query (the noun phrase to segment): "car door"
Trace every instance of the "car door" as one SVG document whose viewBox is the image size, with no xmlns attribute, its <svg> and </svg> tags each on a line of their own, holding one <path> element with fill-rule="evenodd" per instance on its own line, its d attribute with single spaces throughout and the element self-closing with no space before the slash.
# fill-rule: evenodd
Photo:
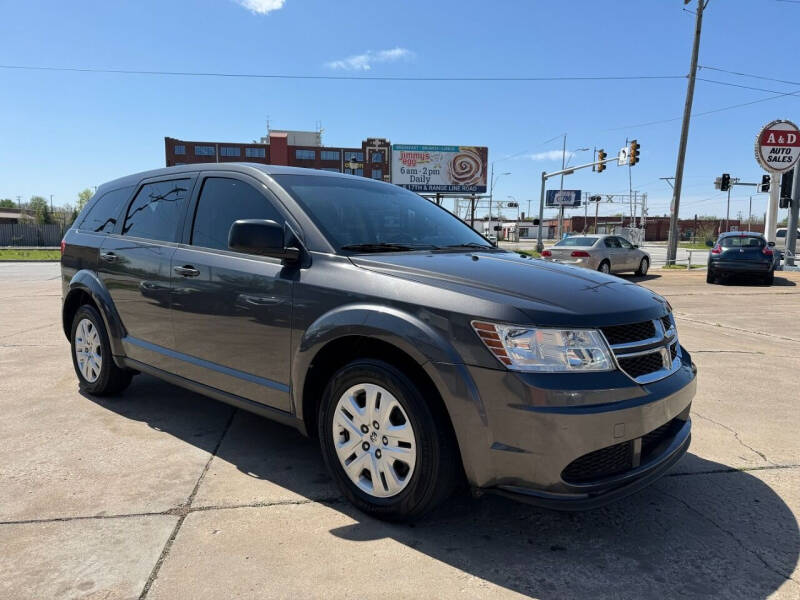
<svg viewBox="0 0 800 600">
<path fill-rule="evenodd" d="M 637 270 L 641 254 L 628 240 L 621 236 L 617 236 L 617 239 L 620 245 L 619 253 L 621 266 L 621 269 L 628 270 Z"/>
<path fill-rule="evenodd" d="M 621 250 L 621 246 L 619 240 L 614 236 L 607 236 L 603 241 L 608 259 L 610 262 L 611 272 L 617 272 L 624 269 L 622 262 L 624 259 L 620 256 Z"/>
<path fill-rule="evenodd" d="M 143 180 L 113 232 L 105 239 L 100 249 L 98 276 L 107 288 L 124 327 L 123 347 L 128 358 L 159 367 L 166 352 L 174 347 L 169 306 L 171 281 L 170 260 L 176 249 L 190 195 L 196 178 L 193 174 Z"/>
<path fill-rule="evenodd" d="M 172 256 L 171 265 L 174 281 L 171 300 L 173 329 L 178 352 L 176 368 L 179 375 L 223 391 L 286 411 L 290 411 L 289 384 L 293 277 L 297 271 L 284 268 L 278 259 L 244 254 L 228 250 L 228 233 L 233 222 L 239 219 L 267 219 L 283 224 L 287 221 L 284 209 L 260 182 L 242 174 L 213 172 L 201 175 L 183 234 L 183 242 Z"/>
</svg>

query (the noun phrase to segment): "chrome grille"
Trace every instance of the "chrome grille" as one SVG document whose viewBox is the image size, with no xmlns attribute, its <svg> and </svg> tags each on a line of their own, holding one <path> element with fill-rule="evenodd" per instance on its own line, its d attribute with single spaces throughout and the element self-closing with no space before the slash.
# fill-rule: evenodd
<svg viewBox="0 0 800 600">
<path fill-rule="evenodd" d="M 619 368 L 638 383 L 652 383 L 673 373 L 680 367 L 680 350 L 674 320 L 670 313 L 654 320 L 624 325 L 610 326 L 601 329 L 615 357 Z"/>
</svg>

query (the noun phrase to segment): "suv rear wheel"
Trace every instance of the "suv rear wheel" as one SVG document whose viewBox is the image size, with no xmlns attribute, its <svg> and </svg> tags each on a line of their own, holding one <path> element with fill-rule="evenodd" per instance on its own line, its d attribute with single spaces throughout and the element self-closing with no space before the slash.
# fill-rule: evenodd
<svg viewBox="0 0 800 600">
<path fill-rule="evenodd" d="M 456 445 L 448 426 L 426 401 L 420 390 L 406 375 L 385 362 L 369 359 L 359 359 L 345 366 L 336 373 L 328 385 L 322 399 L 318 421 L 320 442 L 326 465 L 343 493 L 356 507 L 373 516 L 389 520 L 404 520 L 417 517 L 430 510 L 450 495 L 458 481 L 460 471 Z"/>
<path fill-rule="evenodd" d="M 119 368 L 113 361 L 108 336 L 102 318 L 95 308 L 89 305 L 83 305 L 77 311 L 73 319 L 70 338 L 72 350 L 73 365 L 79 380 L 80 388 L 90 394 L 99 396 L 117 393 L 127 388 L 131 381 L 133 373 Z"/>
</svg>

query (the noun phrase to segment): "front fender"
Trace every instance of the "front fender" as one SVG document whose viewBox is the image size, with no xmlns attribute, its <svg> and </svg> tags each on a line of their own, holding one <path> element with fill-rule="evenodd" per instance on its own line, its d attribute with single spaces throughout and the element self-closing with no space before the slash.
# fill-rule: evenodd
<svg viewBox="0 0 800 600">
<path fill-rule="evenodd" d="M 361 336 L 379 340 L 394 346 L 415 360 L 430 377 L 443 399 L 457 437 L 466 474 L 473 481 L 473 467 L 481 462 L 476 455 L 490 445 L 486 410 L 473 379 L 454 347 L 438 330 L 420 318 L 395 308 L 369 304 L 357 304 L 339 307 L 321 316 L 308 327 L 298 345 L 292 361 L 292 387 L 296 414 L 302 420 L 304 383 L 307 372 L 315 357 L 328 343 L 347 336 Z"/>
<path fill-rule="evenodd" d="M 71 306 L 71 299 L 81 292 L 89 295 L 97 307 L 104 321 L 113 356 L 124 356 L 121 340 L 125 335 L 125 329 L 115 308 L 109 292 L 94 272 L 87 270 L 80 270 L 73 276 L 68 285 L 67 292 L 64 298 L 62 313 L 62 322 L 65 333 L 69 339 L 72 322 L 67 317 L 67 308 Z"/>
</svg>

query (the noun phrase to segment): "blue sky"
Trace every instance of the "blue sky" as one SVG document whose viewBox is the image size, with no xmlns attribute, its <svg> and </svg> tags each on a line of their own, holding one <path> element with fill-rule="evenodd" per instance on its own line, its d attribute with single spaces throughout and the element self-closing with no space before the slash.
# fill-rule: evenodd
<svg viewBox="0 0 800 600">
<path fill-rule="evenodd" d="M 670 199 L 669 187 L 658 177 L 673 176 L 686 83 L 684 79 L 617 81 L 513 82 L 417 82 L 248 79 L 77 73 L 0 69 L 0 198 L 53 194 L 56 205 L 74 201 L 79 190 L 131 172 L 164 166 L 163 136 L 220 141 L 250 141 L 264 134 L 268 116 L 274 128 L 311 129 L 321 121 L 326 145 L 358 145 L 365 136 L 387 137 L 394 143 L 486 145 L 497 172 L 511 171 L 495 188 L 496 199 L 517 198 L 525 211 L 528 198 L 538 198 L 540 172 L 560 167 L 561 134 L 566 132 L 568 149 L 597 146 L 615 153 L 630 136 L 642 145 L 641 163 L 631 170 L 633 188 L 649 193 L 650 215 L 666 213 Z M 473 77 L 683 75 L 688 71 L 695 16 L 683 10 L 683 0 L 597 0 L 545 1 L 338 2 L 301 0 L 243 0 L 15 2 L 0 0 L 0 64 L 113 69 L 324 75 L 329 74 L 428 77 Z M 800 22 L 800 3 L 771 0 L 711 0 L 705 16 L 700 65 L 799 81 L 791 25 Z M 750 182 L 761 178 L 753 153 L 754 137 L 761 126 L 774 118 L 800 119 L 800 96 L 787 96 L 693 119 L 690 135 L 681 216 L 725 213 L 724 195 L 713 190 L 713 179 L 724 171 Z M 772 93 L 698 81 L 694 105 L 696 113 L 765 98 Z M 612 165 L 602 174 L 587 172 L 566 177 L 565 187 L 603 194 L 628 192 L 628 169 Z M 703 69 L 698 77 L 781 92 L 800 91 L 800 85 L 756 79 Z M 746 212 L 750 188 L 734 189 L 731 213 Z M 763 214 L 767 195 L 754 199 L 754 213 Z M 673 118 L 671 122 L 642 126 L 638 124 Z"/>
</svg>

